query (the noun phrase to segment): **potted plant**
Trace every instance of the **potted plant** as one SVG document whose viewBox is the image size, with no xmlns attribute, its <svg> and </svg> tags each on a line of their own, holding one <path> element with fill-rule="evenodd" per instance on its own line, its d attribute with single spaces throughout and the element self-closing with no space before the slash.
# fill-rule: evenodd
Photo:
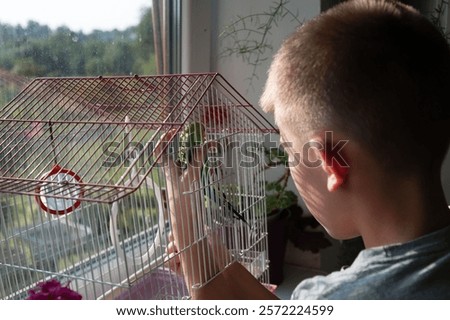
<svg viewBox="0 0 450 320">
<path fill-rule="evenodd" d="M 331 246 L 331 242 L 326 238 L 324 233 L 314 229 L 320 225 L 314 217 L 304 215 L 304 211 L 298 202 L 298 195 L 287 187 L 291 176 L 287 155 L 281 146 L 280 148 L 265 149 L 266 160 L 266 169 L 283 166 L 283 172 L 279 178 L 273 181 L 266 181 L 266 202 L 268 230 L 269 254 L 270 266 L 269 270 L 271 283 L 276 284 L 280 284 L 283 280 L 283 267 L 287 241 L 291 241 L 294 246 L 300 250 L 316 253 L 321 249 Z"/>
</svg>

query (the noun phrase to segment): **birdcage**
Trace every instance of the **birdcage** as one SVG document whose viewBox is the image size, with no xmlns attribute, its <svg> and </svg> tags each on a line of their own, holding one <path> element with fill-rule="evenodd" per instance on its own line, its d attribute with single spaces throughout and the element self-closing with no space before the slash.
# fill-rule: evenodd
<svg viewBox="0 0 450 320">
<path fill-rule="evenodd" d="M 215 230 L 215 234 L 229 251 L 224 266 L 238 260 L 262 283 L 269 283 L 266 223 L 265 219 L 263 142 L 266 134 L 275 130 L 220 74 L 187 74 L 182 75 L 103 77 L 38 78 L 34 80 L 1 110 L 0 147 L 0 298 L 5 299 L 25 299 L 28 291 L 41 282 L 55 279 L 77 291 L 86 299 L 189 299 L 189 290 L 182 276 L 169 267 L 176 254 L 169 255 L 167 250 L 172 223 L 167 191 L 167 172 L 161 159 L 169 157 L 182 173 L 193 159 L 193 148 L 207 146 L 200 165 L 201 177 L 192 182 L 191 192 L 196 194 L 196 206 L 202 214 L 198 230 Z M 198 237 L 208 237 L 208 232 L 198 232 Z M 164 144 L 157 145 L 163 136 L 168 138 Z"/>
</svg>

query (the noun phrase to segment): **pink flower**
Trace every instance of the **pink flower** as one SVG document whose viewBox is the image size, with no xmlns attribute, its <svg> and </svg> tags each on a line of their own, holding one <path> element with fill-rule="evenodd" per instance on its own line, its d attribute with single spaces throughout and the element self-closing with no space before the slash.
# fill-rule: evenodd
<svg viewBox="0 0 450 320">
<path fill-rule="evenodd" d="M 68 287 L 69 283 L 68 282 L 66 286 L 62 286 L 60 282 L 55 279 L 52 279 L 45 282 L 38 283 L 35 289 L 33 289 L 28 292 L 29 296 L 28 296 L 27 300 L 81 300 L 82 296 L 77 292 L 72 290 Z"/>
</svg>

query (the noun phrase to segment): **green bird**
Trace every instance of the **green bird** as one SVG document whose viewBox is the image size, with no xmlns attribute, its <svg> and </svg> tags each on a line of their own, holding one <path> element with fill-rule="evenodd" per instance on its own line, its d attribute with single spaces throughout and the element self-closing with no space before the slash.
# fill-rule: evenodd
<svg viewBox="0 0 450 320">
<path fill-rule="evenodd" d="M 205 191 L 205 196 L 215 205 L 216 205 L 221 208 L 226 208 L 230 211 L 232 212 L 234 218 L 242 221 L 247 224 L 248 224 L 243 214 L 238 211 L 228 199 L 226 194 L 224 192 L 220 190 L 219 184 L 213 184 L 206 188 Z"/>
<path fill-rule="evenodd" d="M 179 137 L 178 160 L 183 169 L 186 169 L 188 164 L 191 163 L 193 156 L 194 148 L 200 146 L 204 143 L 206 137 L 205 134 L 205 128 L 203 124 L 199 122 L 193 122 L 186 127 L 181 133 Z"/>
<path fill-rule="evenodd" d="M 201 146 L 206 142 L 206 133 L 205 126 L 199 122 L 192 122 L 182 131 L 179 137 L 178 161 L 182 168 L 186 169 L 188 165 L 193 159 L 194 148 Z M 204 195 L 214 204 L 222 208 L 226 208 L 233 213 L 233 217 L 246 223 L 248 223 L 244 217 L 233 205 L 227 197 L 227 196 L 220 188 L 219 183 L 212 183 L 204 191 Z M 211 168 L 209 168 L 207 160 L 204 160 L 202 174 L 208 175 Z"/>
</svg>

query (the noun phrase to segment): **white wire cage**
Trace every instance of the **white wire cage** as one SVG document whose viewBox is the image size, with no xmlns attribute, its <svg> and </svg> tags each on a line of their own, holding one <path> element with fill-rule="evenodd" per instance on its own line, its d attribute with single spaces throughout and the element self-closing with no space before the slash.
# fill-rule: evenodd
<svg viewBox="0 0 450 320">
<path fill-rule="evenodd" d="M 201 128 L 201 145 L 214 141 L 214 150 L 208 150 L 197 190 L 202 196 L 198 203 L 207 217 L 201 223 L 216 230 L 231 253 L 228 263 L 239 261 L 262 283 L 269 283 L 264 181 L 263 143 L 265 134 L 276 131 L 269 122 L 252 106 L 220 74 L 186 74 L 180 75 L 79 78 L 39 78 L 34 80 L 0 111 L 0 299 L 25 299 L 28 291 L 44 280 L 56 279 L 68 284 L 86 299 L 189 299 L 189 292 L 182 277 L 167 266 L 172 258 L 167 255 L 168 236 L 172 228 L 166 190 L 166 178 L 158 159 L 168 154 L 177 159 L 181 169 L 189 162 L 190 150 L 186 143 L 193 137 L 190 128 Z M 176 132 L 163 150 L 154 149 L 157 143 L 169 131 Z"/>
</svg>

